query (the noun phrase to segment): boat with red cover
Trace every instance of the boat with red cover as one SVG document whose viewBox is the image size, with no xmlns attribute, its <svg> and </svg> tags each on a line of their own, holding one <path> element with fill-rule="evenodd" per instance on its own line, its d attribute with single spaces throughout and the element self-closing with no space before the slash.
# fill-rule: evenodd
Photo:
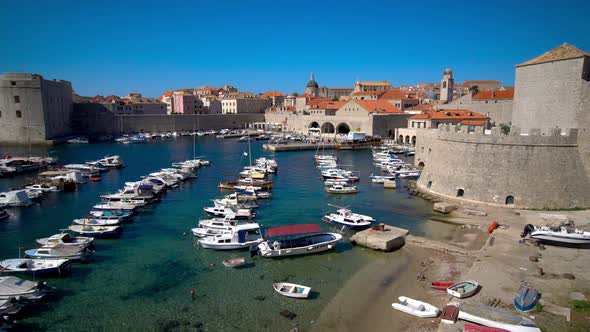
<svg viewBox="0 0 590 332">
<path fill-rule="evenodd" d="M 444 282 L 436 281 L 431 283 L 431 287 L 436 290 L 446 291 L 449 287 L 455 284 L 454 282 Z"/>
<path fill-rule="evenodd" d="M 313 224 L 298 224 L 269 228 L 265 229 L 265 241 L 258 245 L 258 251 L 262 257 L 277 257 L 312 254 L 333 249 L 336 243 L 342 238 L 342 234 L 327 232 L 322 232 L 320 226 Z"/>
</svg>

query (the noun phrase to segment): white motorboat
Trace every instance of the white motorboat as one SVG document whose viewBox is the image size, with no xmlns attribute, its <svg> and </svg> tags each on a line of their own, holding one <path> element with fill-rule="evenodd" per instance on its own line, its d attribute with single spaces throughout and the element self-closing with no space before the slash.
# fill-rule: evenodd
<svg viewBox="0 0 590 332">
<path fill-rule="evenodd" d="M 88 138 L 82 137 L 77 137 L 66 141 L 70 144 L 88 144 L 89 142 Z"/>
<path fill-rule="evenodd" d="M 203 219 L 198 222 L 198 227 L 191 229 L 191 231 L 195 236 L 200 237 L 210 236 L 217 235 L 221 234 L 225 232 L 229 232 L 238 224 L 238 220 L 231 219 L 231 217 L 224 218 Z"/>
<path fill-rule="evenodd" d="M 75 219 L 74 218 L 73 223 L 79 225 L 100 226 L 111 226 L 118 225 L 121 223 L 121 219 L 117 218 L 104 219 L 92 218 L 78 218 L 80 219 Z"/>
<path fill-rule="evenodd" d="M 348 182 L 346 181 L 341 181 L 333 179 L 329 179 L 329 180 L 324 181 L 324 186 L 333 186 L 337 185 L 344 186 L 348 184 Z"/>
<path fill-rule="evenodd" d="M 111 194 L 101 195 L 100 197 L 111 201 L 120 200 L 141 200 L 150 201 L 155 199 L 153 188 L 150 184 L 139 184 L 138 186 L 130 187 L 126 187 L 122 189 L 115 193 Z"/>
<path fill-rule="evenodd" d="M 342 235 L 337 233 L 321 232 L 321 228 L 317 225 L 313 224 L 299 224 L 295 225 L 290 225 L 271 228 L 266 229 L 265 241 L 258 245 L 258 251 L 262 257 L 277 257 L 312 254 L 333 249 L 338 241 L 342 239 Z"/>
<path fill-rule="evenodd" d="M 40 259 L 19 258 L 15 259 L 8 259 L 0 262 L 0 270 L 3 273 L 16 273 L 38 275 L 58 274 L 59 275 L 66 273 L 70 266 L 71 262 L 67 259 Z"/>
<path fill-rule="evenodd" d="M 225 206 L 216 204 L 212 207 L 207 207 L 203 208 L 204 211 L 211 215 L 222 217 L 228 217 L 232 219 L 250 219 L 255 217 L 257 214 L 250 209 L 243 208 L 239 208 L 234 206 Z"/>
<path fill-rule="evenodd" d="M 57 192 L 60 190 L 55 186 L 53 186 L 45 184 L 34 184 L 32 185 L 26 186 L 25 189 L 42 192 L 42 193 L 51 192 Z"/>
<path fill-rule="evenodd" d="M 30 200 L 37 200 L 42 198 L 45 194 L 45 193 L 28 189 L 24 189 L 28 196 Z"/>
<path fill-rule="evenodd" d="M 273 283 L 273 287 L 275 291 L 284 296 L 294 298 L 308 298 L 311 291 L 311 287 L 291 283 L 283 282 L 278 283 Z"/>
<path fill-rule="evenodd" d="M 380 176 L 372 175 L 370 176 L 372 183 L 379 184 L 381 184 L 385 182 L 386 180 L 389 181 L 394 181 L 396 177 L 395 175 L 385 176 Z"/>
<path fill-rule="evenodd" d="M 93 209 L 100 210 L 117 210 L 130 211 L 134 211 L 138 206 L 138 205 L 130 203 L 123 202 L 109 201 L 110 202 L 102 203 L 93 206 Z"/>
<path fill-rule="evenodd" d="M 344 226 L 353 230 L 362 230 L 370 227 L 373 222 L 375 222 L 375 219 L 369 216 L 353 213 L 350 209 L 344 208 L 339 208 L 336 213 L 329 213 L 325 215 L 322 219 L 323 221 L 341 226 Z"/>
<path fill-rule="evenodd" d="M 12 276 L 0 276 L 0 299 L 16 298 L 26 300 L 40 300 L 53 290 L 53 289 L 44 282 L 34 282 L 22 279 Z"/>
<path fill-rule="evenodd" d="M 228 206 L 235 206 L 238 208 L 252 209 L 258 207 L 258 205 L 255 201 L 249 200 L 243 200 L 238 197 L 237 193 L 233 193 L 233 194 L 225 196 L 224 198 L 220 199 L 215 199 L 213 200 L 215 204 L 215 205 Z"/>
<path fill-rule="evenodd" d="M 521 237 L 525 237 L 530 234 L 530 238 L 549 244 L 561 246 L 590 246 L 590 233 L 576 228 L 572 221 L 567 223 L 556 226 L 536 226 L 529 224 L 525 226 L 524 230 L 521 234 Z"/>
<path fill-rule="evenodd" d="M 349 194 L 358 193 L 359 191 L 358 187 L 354 186 L 334 185 L 325 189 L 328 193 L 337 194 Z"/>
<path fill-rule="evenodd" d="M 394 309 L 422 318 L 434 318 L 438 316 L 440 312 L 438 308 L 430 304 L 404 296 L 398 297 L 399 303 L 393 303 L 392 306 Z"/>
<path fill-rule="evenodd" d="M 43 247 L 35 249 L 30 249 L 25 251 L 25 256 L 36 259 L 60 259 L 79 260 L 84 261 L 91 257 L 94 253 L 94 251 L 87 248 L 83 248 L 68 246 L 53 246 L 49 247 Z"/>
<path fill-rule="evenodd" d="M 80 225 L 71 225 L 67 228 L 74 232 L 90 237 L 118 237 L 121 233 L 123 229 L 119 226 L 102 226 Z"/>
<path fill-rule="evenodd" d="M 36 242 L 44 246 L 70 246 L 74 247 L 85 248 L 90 246 L 94 243 L 94 238 L 90 237 L 79 237 L 73 236 L 68 233 L 58 233 L 60 234 L 55 234 L 47 238 L 36 239 Z"/>
<path fill-rule="evenodd" d="M 475 281 L 464 281 L 455 284 L 447 288 L 447 293 L 453 296 L 461 299 L 469 297 L 476 293 L 479 288 L 480 284 Z"/>
<path fill-rule="evenodd" d="M 14 190 L 12 191 L 4 192 L 0 193 L 0 206 L 18 207 L 25 206 L 29 206 L 33 204 L 25 190 Z"/>
<path fill-rule="evenodd" d="M 95 161 L 87 162 L 88 165 L 96 166 L 99 165 L 104 167 L 113 168 L 122 168 L 126 166 L 120 156 L 116 155 L 112 155 L 114 156 L 108 156 L 101 159 Z"/>
<path fill-rule="evenodd" d="M 210 236 L 199 239 L 199 242 L 203 248 L 207 248 L 221 250 L 228 250 L 249 248 L 250 246 L 258 244 L 263 241 L 260 231 L 260 226 L 256 223 L 236 225 L 230 232 L 219 234 L 214 236 Z"/>
</svg>

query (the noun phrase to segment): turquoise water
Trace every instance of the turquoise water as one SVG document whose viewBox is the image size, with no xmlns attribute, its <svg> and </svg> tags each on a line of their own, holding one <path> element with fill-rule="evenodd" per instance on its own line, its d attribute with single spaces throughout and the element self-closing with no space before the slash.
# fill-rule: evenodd
<svg viewBox="0 0 590 332">
<path fill-rule="evenodd" d="M 216 184 L 227 175 L 235 176 L 245 161 L 242 155 L 245 146 L 234 139 L 222 140 L 211 137 L 197 137 L 196 156 L 205 155 L 212 165 L 199 170 L 199 177 L 167 192 L 159 203 L 149 208 L 137 216 L 134 223 L 125 225 L 121 239 L 97 240 L 95 259 L 91 263 L 74 265 L 70 276 L 46 280 L 58 289 L 56 298 L 44 305 L 30 309 L 20 323 L 27 330 L 70 331 L 140 329 L 150 330 L 176 328 L 184 330 L 225 331 L 287 331 L 296 325 L 305 330 L 350 276 L 358 269 L 382 254 L 354 248 L 346 243 L 339 243 L 336 251 L 313 256 L 279 259 L 255 258 L 250 260 L 248 252 L 219 252 L 195 248 L 192 235 L 183 236 L 203 214 L 202 207 L 211 204 L 211 199 L 221 196 Z M 331 196 L 324 192 L 320 176 L 313 161 L 313 151 L 279 153 L 274 155 L 279 165 L 272 199 L 260 203 L 257 221 L 265 226 L 299 223 L 316 223 L 330 229 L 319 220 L 330 208 L 327 203 L 350 206 L 356 211 L 374 216 L 378 221 L 410 229 L 414 235 L 428 235 L 432 206 L 427 202 L 409 197 L 401 181 L 396 190 L 384 191 L 383 187 L 369 183 L 368 176 L 377 170 L 372 166 L 370 151 L 345 151 L 337 153 L 343 165 L 361 172 L 360 193 L 355 195 Z M 84 184 L 78 192 L 49 194 L 42 202 L 27 208 L 10 209 L 11 218 L 0 223 L 0 259 L 18 257 L 20 247 L 36 246 L 35 238 L 50 236 L 70 224 L 72 219 L 82 216 L 98 201 L 99 194 L 117 190 L 127 181 L 137 180 L 140 176 L 170 165 L 174 161 L 193 158 L 193 139 L 188 136 L 147 144 L 130 145 L 110 144 L 70 145 L 33 149 L 33 155 L 54 155 L 63 163 L 82 162 L 113 154 L 121 155 L 127 164 L 126 168 L 104 174 L 102 182 Z M 284 298 L 275 293 L 270 284 L 284 280 L 309 285 L 315 291 L 311 300 L 303 301 Z M 220 261 L 231 256 L 246 256 L 252 263 L 246 269 L 226 269 Z M 24 176 L 0 180 L 0 191 L 24 184 Z M 252 142 L 253 157 L 270 154 L 262 151 L 261 142 Z M 278 314 L 284 308 L 299 315 L 293 320 L 288 320 Z M 0 148 L 0 153 L 26 154 L 27 149 Z"/>
</svg>

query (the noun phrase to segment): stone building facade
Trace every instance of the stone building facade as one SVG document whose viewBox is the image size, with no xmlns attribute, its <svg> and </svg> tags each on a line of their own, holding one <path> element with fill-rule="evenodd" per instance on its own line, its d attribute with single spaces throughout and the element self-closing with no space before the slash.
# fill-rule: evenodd
<svg viewBox="0 0 590 332">
<path fill-rule="evenodd" d="M 5 143 L 22 144 L 37 144 L 49 143 L 53 140 L 61 138 L 70 134 L 72 106 L 72 87 L 70 82 L 61 80 L 45 80 L 41 75 L 25 73 L 0 75 L 0 141 Z"/>
<path fill-rule="evenodd" d="M 271 107 L 272 101 L 268 98 L 260 98 L 254 95 L 245 95 L 241 96 L 232 96 L 221 99 L 221 106 L 222 114 L 245 114 L 258 113 L 262 114 L 267 108 Z"/>
<path fill-rule="evenodd" d="M 471 91 L 459 98 L 447 104 L 439 104 L 434 107 L 439 110 L 461 108 L 469 109 L 480 114 L 490 117 L 490 124 L 497 126 L 501 124 L 509 125 L 512 120 L 512 114 L 514 94 L 514 89 L 504 89 L 502 90 L 490 90 L 480 91 L 474 95 Z"/>
<path fill-rule="evenodd" d="M 436 130 L 418 129 L 415 165 L 424 169 L 417 183 L 421 191 L 461 202 L 475 202 L 508 207 L 546 209 L 577 208 L 590 208 L 590 77 L 588 73 L 589 54 L 569 45 L 565 44 L 518 66 L 512 117 L 512 126 L 509 134 L 503 134 L 499 127 L 493 127 L 489 133 L 482 128 L 471 130 L 466 126 L 445 125 Z"/>
</svg>

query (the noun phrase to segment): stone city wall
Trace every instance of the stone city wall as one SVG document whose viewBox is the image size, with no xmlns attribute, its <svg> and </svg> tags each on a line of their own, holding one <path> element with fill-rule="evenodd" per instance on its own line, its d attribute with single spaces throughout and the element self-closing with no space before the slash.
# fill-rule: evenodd
<svg viewBox="0 0 590 332">
<path fill-rule="evenodd" d="M 479 202 L 495 205 L 522 208 L 590 208 L 590 178 L 584 167 L 578 148 L 578 129 L 571 129 L 563 132 L 559 129 L 540 130 L 532 128 L 527 135 L 521 135 L 517 127 L 513 127 L 510 135 L 502 135 L 499 128 L 492 128 L 491 134 L 484 134 L 483 128 L 477 128 L 475 132 L 469 132 L 465 126 L 444 125 L 437 129 L 427 129 L 417 130 L 417 140 L 415 165 L 424 168 L 417 184 L 420 190 L 452 200 Z"/>
</svg>

